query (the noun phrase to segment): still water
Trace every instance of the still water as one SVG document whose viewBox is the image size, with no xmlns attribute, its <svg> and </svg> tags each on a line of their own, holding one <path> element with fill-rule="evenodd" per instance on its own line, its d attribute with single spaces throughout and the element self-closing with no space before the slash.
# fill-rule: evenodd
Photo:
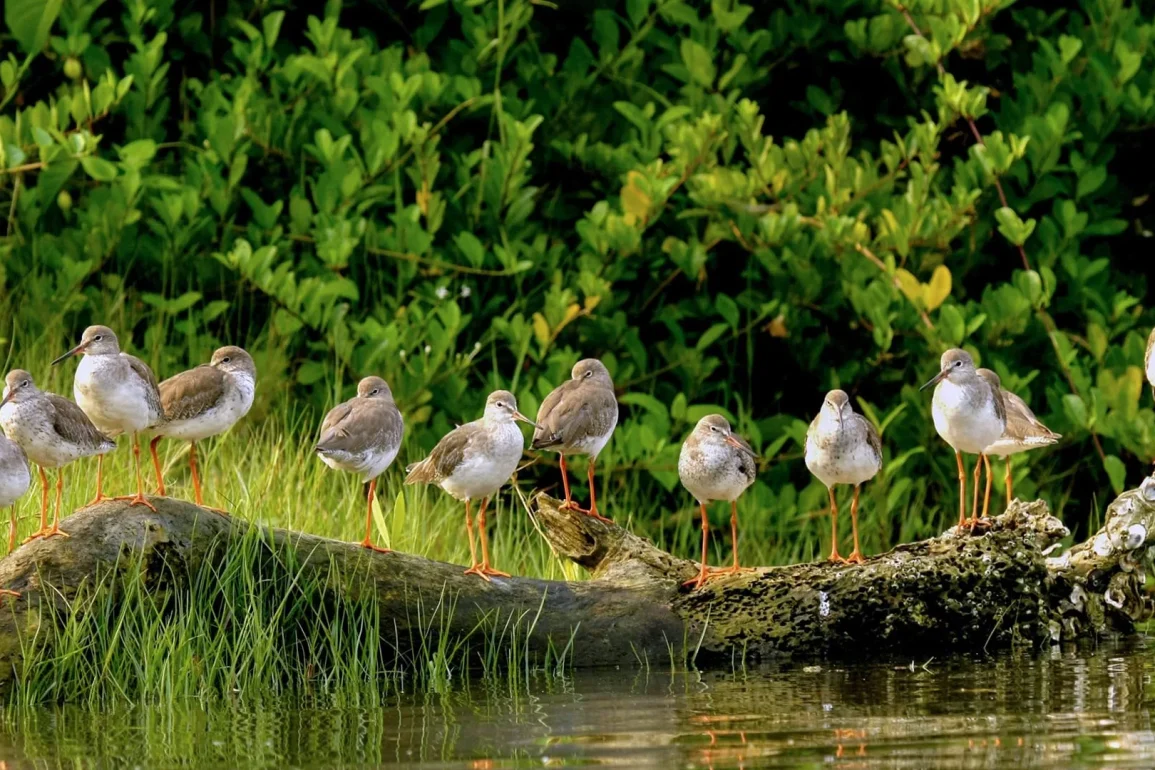
<svg viewBox="0 0 1155 770">
<path fill-rule="evenodd" d="M 158 768 L 346 768 L 399 767 L 488 769 L 572 766 L 642 768 L 888 768 L 1155 767 L 1155 733 L 1153 727 L 1155 644 L 1142 640 L 1084 650 L 952 659 L 865 665 L 784 666 L 740 673 L 696 674 L 625 670 L 542 678 L 513 690 L 474 683 L 449 693 L 402 697 L 379 709 L 270 702 L 206 708 L 191 703 L 100 712 L 77 708 L 55 708 L 11 714 L 0 724 L 0 768 L 127 767 Z"/>
</svg>

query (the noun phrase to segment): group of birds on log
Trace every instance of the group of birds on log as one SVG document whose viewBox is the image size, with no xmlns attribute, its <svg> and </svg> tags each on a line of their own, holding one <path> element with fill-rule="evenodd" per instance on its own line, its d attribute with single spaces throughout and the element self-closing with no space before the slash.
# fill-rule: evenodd
<svg viewBox="0 0 1155 770">
<path fill-rule="evenodd" d="M 28 539 L 59 536 L 64 465 L 83 457 L 98 455 L 95 503 L 104 499 L 102 457 L 116 447 L 115 436 L 130 434 L 136 474 L 136 494 L 115 498 L 156 509 L 145 496 L 138 436 L 147 431 L 159 496 L 166 493 L 156 445 L 164 436 L 190 442 L 190 467 L 196 504 L 204 506 L 195 443 L 228 430 L 248 412 L 253 402 L 257 375 L 251 355 L 238 346 L 217 349 L 209 362 L 160 382 L 144 361 L 121 351 L 116 334 L 106 326 L 90 326 L 77 345 L 51 363 L 82 355 L 74 380 L 73 400 L 39 390 L 29 372 L 17 368 L 7 374 L 0 409 L 0 505 L 13 505 L 8 549 L 15 548 L 15 502 L 32 483 L 28 459 L 38 466 L 42 490 L 39 530 Z M 532 449 L 558 452 L 564 493 L 563 508 L 609 522 L 597 509 L 595 463 L 618 423 L 618 405 L 610 372 L 600 360 L 579 360 L 569 379 L 544 398 L 535 421 L 520 413 L 513 393 L 499 389 L 488 396 L 482 418 L 459 426 L 445 435 L 425 458 L 408 466 L 405 484 L 435 484 L 463 504 L 472 562 L 466 572 L 484 579 L 509 576 L 491 566 L 485 516 L 489 500 L 514 475 L 525 448 L 518 420 L 533 426 Z M 994 371 L 976 367 L 971 355 L 957 347 L 942 354 L 939 371 L 922 389 L 933 386 L 932 415 L 936 431 L 956 452 L 959 487 L 959 526 L 982 527 L 988 512 L 991 492 L 990 455 L 1006 458 L 1006 496 L 1012 499 L 1011 454 L 1054 443 L 1061 437 L 1043 425 L 1021 398 L 1003 389 Z M 721 414 L 702 416 L 682 445 L 678 465 L 681 482 L 699 505 L 702 535 L 699 573 L 685 585 L 698 588 L 712 579 L 745 571 L 738 560 L 738 499 L 757 477 L 757 454 Z M 860 486 L 881 471 L 883 457 L 880 436 L 873 424 L 854 409 L 845 391 L 831 390 L 808 428 L 805 445 L 805 465 L 828 489 L 831 514 L 831 562 L 862 563 L 857 526 Z M 365 538 L 358 545 L 381 553 L 388 550 L 373 544 L 372 507 L 378 477 L 395 461 L 402 443 L 405 425 L 387 382 L 373 375 L 360 380 L 356 396 L 327 412 L 313 451 L 329 467 L 359 475 L 368 485 Z M 707 504 L 716 501 L 729 502 L 733 558 L 730 567 L 712 569 L 707 562 L 709 531 Z M 838 553 L 836 485 L 853 485 L 851 512 L 854 548 L 847 558 Z M 588 456 L 589 508 L 580 507 L 571 494 L 566 458 L 575 455 Z M 967 519 L 964 453 L 976 455 L 971 516 Z M 44 468 L 57 468 L 55 516 L 48 524 L 49 483 Z M 1155 330 L 1148 339 L 1145 367 L 1148 380 L 1155 386 Z M 978 506 L 980 471 L 988 471 L 981 515 Z M 476 524 L 471 504 L 479 502 Z"/>
</svg>

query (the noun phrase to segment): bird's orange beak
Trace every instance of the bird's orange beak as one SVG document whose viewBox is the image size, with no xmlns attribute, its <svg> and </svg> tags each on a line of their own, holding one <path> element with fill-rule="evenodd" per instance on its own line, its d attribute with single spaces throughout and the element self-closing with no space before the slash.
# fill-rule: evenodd
<svg viewBox="0 0 1155 770">
<path fill-rule="evenodd" d="M 70 357 L 84 352 L 86 348 L 90 343 L 90 342 L 83 341 L 59 357 L 52 361 L 50 365 L 55 365 L 65 360 Z"/>
<path fill-rule="evenodd" d="M 727 434 L 724 440 L 726 443 L 753 457 L 754 455 L 753 451 L 732 434 Z"/>
<path fill-rule="evenodd" d="M 515 409 L 512 413 L 513 418 L 520 421 L 524 422 L 536 428 L 538 427 L 536 423 Z"/>
</svg>

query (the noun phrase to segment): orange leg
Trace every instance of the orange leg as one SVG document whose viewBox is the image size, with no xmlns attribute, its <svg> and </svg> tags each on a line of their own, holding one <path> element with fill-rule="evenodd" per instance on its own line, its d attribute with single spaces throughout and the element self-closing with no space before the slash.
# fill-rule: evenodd
<svg viewBox="0 0 1155 770">
<path fill-rule="evenodd" d="M 23 543 L 27 543 L 38 538 L 45 536 L 49 530 L 47 516 L 49 493 L 49 485 L 47 477 L 43 468 L 38 465 L 38 470 L 41 481 L 41 485 L 42 493 L 41 498 L 40 527 L 38 531 L 24 540 Z"/>
<path fill-rule="evenodd" d="M 155 494 L 159 496 L 166 496 L 166 490 L 163 478 L 162 468 L 159 459 L 157 451 L 157 446 L 163 437 L 158 435 L 152 438 L 149 444 L 149 448 L 156 478 L 157 486 Z"/>
<path fill-rule="evenodd" d="M 974 487 L 972 496 L 973 500 L 972 511 L 970 522 L 972 528 L 977 524 L 978 518 L 979 487 L 980 483 L 982 466 L 982 455 L 976 458 L 975 468 L 973 474 Z"/>
<path fill-rule="evenodd" d="M 699 501 L 702 535 L 700 569 L 697 576 L 682 584 L 685 587 L 699 588 L 707 582 L 709 578 L 709 569 L 707 565 L 707 553 L 709 526 L 706 506 L 703 502 Z"/>
<path fill-rule="evenodd" d="M 711 577 L 726 575 L 732 575 L 744 572 L 754 572 L 754 568 L 741 568 L 739 560 L 739 552 L 737 500 L 731 502 L 731 515 L 730 520 L 732 540 L 732 566 L 728 568 L 722 569 L 712 574 Z"/>
<path fill-rule="evenodd" d="M 374 500 L 376 489 L 376 479 L 374 478 L 369 484 L 367 503 L 366 531 L 364 539 L 361 541 L 360 546 L 380 553 L 389 553 L 390 549 L 385 548 L 373 545 L 371 541 L 372 527 L 372 505 Z"/>
<path fill-rule="evenodd" d="M 560 468 L 563 482 L 564 496 L 564 501 L 561 510 L 572 510 L 584 513 L 589 512 L 582 508 L 572 499 L 571 491 L 568 479 L 568 473 L 566 461 L 564 454 L 560 454 Z"/>
<path fill-rule="evenodd" d="M 479 566 L 477 558 L 475 538 L 471 510 L 471 500 L 465 499 L 465 525 L 467 533 L 471 555 L 471 560 L 470 571 Z"/>
<path fill-rule="evenodd" d="M 0 596 L 10 596 L 16 598 L 21 596 L 20 592 L 8 589 L 0 589 Z"/>
<path fill-rule="evenodd" d="M 986 481 L 982 516 L 983 520 L 988 518 L 991 493 L 992 480 L 991 475 L 991 470 L 989 458 L 986 454 L 981 454 L 980 459 L 985 470 L 986 476 Z"/>
<path fill-rule="evenodd" d="M 143 505 L 156 512 L 156 507 L 145 498 L 143 480 L 141 469 L 140 448 L 139 446 L 138 435 L 134 433 L 131 438 L 133 448 L 135 472 L 137 485 L 137 494 L 129 496 L 120 496 L 113 499 L 128 501 L 130 506 Z"/>
<path fill-rule="evenodd" d="M 846 561 L 839 553 L 837 543 L 838 539 L 837 534 L 837 527 L 838 511 L 833 487 L 828 487 L 829 498 L 831 509 L 832 539 L 831 552 L 828 560 L 837 563 L 846 563 Z"/>
<path fill-rule="evenodd" d="M 16 506 L 14 502 L 10 509 L 10 528 L 8 544 L 8 553 L 11 553 L 16 547 L 17 520 Z"/>
<path fill-rule="evenodd" d="M 97 474 L 96 495 L 85 507 L 91 506 L 99 503 L 109 498 L 103 494 L 103 463 L 104 455 L 98 455 L 97 460 Z"/>
<path fill-rule="evenodd" d="M 959 519 L 958 526 L 962 528 L 967 522 L 965 514 L 965 494 L 966 478 L 965 465 L 960 452 L 956 451 L 956 460 L 958 468 L 959 494 Z"/>
<path fill-rule="evenodd" d="M 478 527 L 481 545 L 482 561 L 480 565 L 467 570 L 464 574 L 475 574 L 488 581 L 493 577 L 510 577 L 510 575 L 490 567 L 486 521 L 486 512 L 489 499 L 483 497 L 478 517 Z"/>
<path fill-rule="evenodd" d="M 194 491 L 194 497 L 196 505 L 211 511 L 227 516 L 228 512 L 218 508 L 204 505 L 203 499 L 202 488 L 199 474 L 197 458 L 196 442 L 190 442 L 190 468 Z M 369 498 L 372 499 L 372 493 Z"/>
<path fill-rule="evenodd" d="M 1005 459 L 1005 476 L 1006 498 L 1008 509 L 1013 497 L 1012 474 L 1012 462 L 1011 457 L 1009 454 Z"/>
<path fill-rule="evenodd" d="M 589 461 L 587 474 L 591 500 L 591 504 L 588 515 L 604 522 L 610 523 L 612 520 L 599 514 L 597 510 L 595 483 L 594 477 L 595 473 L 595 458 L 591 456 Z"/>
<path fill-rule="evenodd" d="M 65 532 L 59 528 L 59 524 L 62 512 L 62 495 L 64 476 L 64 467 L 59 468 L 56 489 L 56 496 L 54 517 L 52 527 L 45 533 L 45 537 L 60 536 L 70 536 Z"/>
<path fill-rule="evenodd" d="M 851 510 L 854 548 L 851 554 L 846 560 L 849 563 L 862 563 L 864 559 L 860 550 L 858 531 L 858 512 L 860 492 L 860 485 L 855 485 L 853 494 Z"/>
</svg>

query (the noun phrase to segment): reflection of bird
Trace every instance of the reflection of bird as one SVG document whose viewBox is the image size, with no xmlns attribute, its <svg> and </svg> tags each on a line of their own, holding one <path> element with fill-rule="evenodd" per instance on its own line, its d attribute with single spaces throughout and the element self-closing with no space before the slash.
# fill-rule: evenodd
<svg viewBox="0 0 1155 770">
<path fill-rule="evenodd" d="M 1007 505 L 1013 499 L 1011 455 L 1031 449 L 1056 443 L 1061 437 L 1042 423 L 1020 397 L 1002 388 L 1001 394 L 1005 409 L 1005 428 L 1001 437 L 987 448 L 985 454 L 1005 458 L 1006 463 L 1005 474 L 1006 495 Z M 979 369 L 980 374 L 990 371 L 985 369 Z"/>
<path fill-rule="evenodd" d="M 145 499 L 140 463 L 138 433 L 160 424 L 164 418 L 157 382 L 152 370 L 141 360 L 121 351 L 115 333 L 107 327 L 97 325 L 86 329 L 79 344 L 52 362 L 53 366 L 73 355 L 84 355 L 74 377 L 74 396 L 76 402 L 99 430 L 110 436 L 115 436 L 123 432 L 130 433 L 133 447 L 137 487 L 136 495 L 117 498 L 128 500 L 131 505 L 144 505 L 155 511 L 154 506 Z M 97 493 L 94 504 L 102 499 L 102 457 L 98 462 Z M 154 464 L 159 462 L 154 453 Z"/>
<path fill-rule="evenodd" d="M 6 435 L 23 449 L 28 458 L 38 466 L 42 490 L 40 529 L 30 539 L 66 534 L 59 529 L 64 474 L 63 466 L 79 458 L 107 453 L 115 448 L 115 442 L 100 432 L 76 404 L 58 395 L 39 391 L 29 373 L 23 370 L 13 370 L 7 374 L 3 399 L 0 403 L 0 422 Z M 53 526 L 49 528 L 47 521 L 48 495 L 48 479 L 43 469 L 47 468 L 59 468 L 56 489 L 56 509 Z"/>
<path fill-rule="evenodd" d="M 510 576 L 491 567 L 486 526 L 486 511 L 490 496 L 496 493 L 515 471 L 524 449 L 524 437 L 514 421 L 532 422 L 518 411 L 515 397 L 509 391 L 499 390 L 488 395 L 483 418 L 458 427 L 443 437 L 425 459 L 410 466 L 405 484 L 426 483 L 437 484 L 455 498 L 465 502 L 465 524 L 470 546 L 472 564 L 465 574 L 475 574 L 487 580 L 492 576 Z M 471 513 L 471 501 L 479 498 L 481 503 L 478 519 L 482 558 L 480 564 L 477 560 Z"/>
<path fill-rule="evenodd" d="M 857 517 L 861 484 L 875 476 L 882 467 L 881 440 L 873 425 L 863 416 L 855 412 L 847 394 L 841 390 L 833 390 L 827 393 L 820 411 L 808 428 L 805 449 L 805 461 L 808 468 L 828 489 L 832 520 L 832 534 L 831 561 L 844 561 L 837 550 L 837 522 L 838 514 L 834 486 L 838 484 L 851 484 L 854 488 L 851 508 L 854 549 L 845 561 L 855 563 L 863 562 L 859 543 Z"/>
<path fill-rule="evenodd" d="M 598 359 L 584 359 L 575 364 L 571 373 L 571 379 L 553 390 L 542 403 L 537 416 L 537 427 L 534 433 L 531 446 L 535 449 L 547 449 L 559 452 L 565 499 L 562 508 L 568 510 L 578 510 L 605 521 L 610 520 L 598 514 L 594 479 L 596 458 L 609 440 L 617 424 L 618 406 L 609 372 Z M 566 455 L 589 455 L 588 478 L 590 490 L 590 506 L 588 511 L 581 509 L 572 499 L 567 475 Z"/>
<path fill-rule="evenodd" d="M 9 553 L 14 550 L 17 529 L 16 502 L 29 489 L 31 478 L 27 457 L 19 445 L 4 436 L 0 436 L 0 507 L 11 506 L 10 525 L 8 544 Z"/>
<path fill-rule="evenodd" d="M 712 414 L 701 418 L 682 446 L 678 466 L 680 481 L 699 503 L 702 531 L 702 543 L 700 569 L 696 577 L 685 584 L 699 587 L 712 578 L 739 572 L 737 499 L 755 480 L 757 471 L 754 452 L 746 441 L 732 432 L 729 422 L 722 415 Z M 733 556 L 733 565 L 727 569 L 710 572 L 707 566 L 708 520 L 706 505 L 713 500 L 730 501 Z"/>
<path fill-rule="evenodd" d="M 360 546 L 383 553 L 389 550 L 372 544 L 372 505 L 375 495 L 377 478 L 393 462 L 400 448 L 404 427 L 401 414 L 394 402 L 390 388 L 381 377 L 370 376 L 359 381 L 357 396 L 333 408 L 323 420 L 320 437 L 314 448 L 321 460 L 332 468 L 360 474 L 363 480 L 369 482 L 367 498 L 366 532 Z"/>
<path fill-rule="evenodd" d="M 1005 409 L 999 379 L 995 373 L 987 369 L 977 370 L 971 356 L 965 351 L 955 348 L 945 352 L 940 359 L 940 372 L 920 389 L 935 385 L 932 407 L 933 420 L 937 433 L 955 450 L 960 490 L 959 525 L 965 524 L 965 469 L 962 452 L 979 455 L 974 472 L 974 491 L 971 521 L 972 526 L 978 522 L 978 493 L 979 475 L 983 464 L 987 466 L 988 480 L 983 510 L 985 518 L 989 505 L 990 485 L 989 464 L 984 451 L 1002 435 L 1006 425 Z"/>
<path fill-rule="evenodd" d="M 196 442 L 224 432 L 246 415 L 253 403 L 256 373 L 252 357 L 240 347 L 226 346 L 215 351 L 209 364 L 183 372 L 160 383 L 159 389 L 166 420 L 158 429 L 149 446 L 154 460 L 159 495 L 165 495 L 165 490 L 161 468 L 156 456 L 156 445 L 164 436 L 190 441 L 189 461 L 196 505 L 204 505 L 197 463 Z"/>
</svg>

